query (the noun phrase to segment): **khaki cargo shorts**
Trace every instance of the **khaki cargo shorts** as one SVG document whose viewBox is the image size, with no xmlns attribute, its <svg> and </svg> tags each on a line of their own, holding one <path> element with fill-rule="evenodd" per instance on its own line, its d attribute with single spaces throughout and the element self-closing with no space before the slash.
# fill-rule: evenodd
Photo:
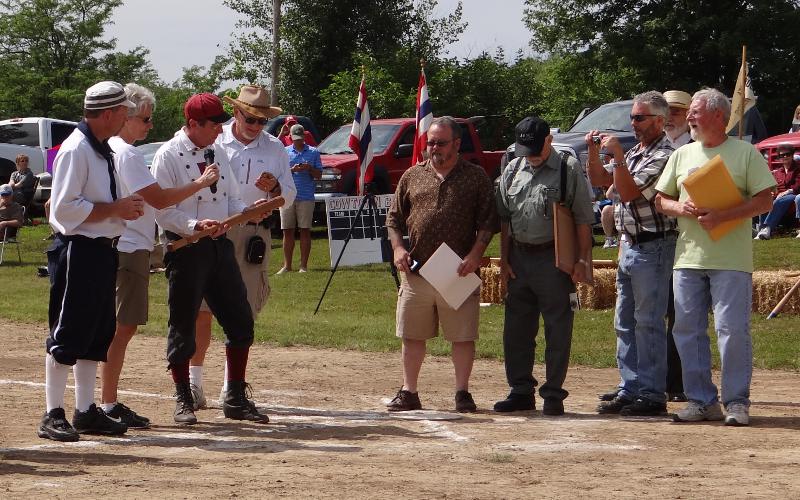
<svg viewBox="0 0 800 500">
<path fill-rule="evenodd" d="M 116 308 L 117 320 L 120 324 L 129 325 L 146 325 L 148 317 L 148 298 L 150 259 L 150 252 L 146 250 L 137 250 L 132 253 L 118 252 L 119 262 L 116 284 Z"/>
</svg>

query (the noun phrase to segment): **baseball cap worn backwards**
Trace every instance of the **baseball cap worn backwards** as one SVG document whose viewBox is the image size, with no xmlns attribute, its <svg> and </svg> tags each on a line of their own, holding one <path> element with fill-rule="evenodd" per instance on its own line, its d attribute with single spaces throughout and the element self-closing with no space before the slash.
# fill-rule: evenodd
<svg viewBox="0 0 800 500">
<path fill-rule="evenodd" d="M 90 87 L 85 91 L 84 105 L 84 109 L 89 110 L 99 110 L 111 108 L 122 105 L 131 108 L 137 107 L 134 103 L 127 99 L 123 86 L 117 82 L 109 81 L 102 81 Z"/>
<path fill-rule="evenodd" d="M 232 117 L 224 110 L 222 102 L 216 95 L 209 93 L 199 93 L 190 97 L 185 104 L 184 109 L 184 115 L 187 120 L 192 119 L 197 121 L 206 120 L 210 120 L 216 123 L 225 123 Z"/>
<path fill-rule="evenodd" d="M 546 139 L 550 134 L 550 129 L 548 124 L 540 118 L 532 116 L 525 118 L 516 125 L 515 132 L 516 141 L 515 144 L 515 154 L 517 157 L 526 156 L 535 156 L 541 153 Z"/>
</svg>

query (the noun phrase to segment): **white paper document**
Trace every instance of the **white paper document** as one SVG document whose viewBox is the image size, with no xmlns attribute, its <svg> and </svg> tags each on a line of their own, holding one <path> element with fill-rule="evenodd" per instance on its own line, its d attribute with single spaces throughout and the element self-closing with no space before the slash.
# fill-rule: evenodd
<svg viewBox="0 0 800 500">
<path fill-rule="evenodd" d="M 430 283 L 453 309 L 458 309 L 463 303 L 481 284 L 481 280 L 474 272 L 464 277 L 459 276 L 457 270 L 462 260 L 446 243 L 442 243 L 440 246 L 420 269 L 419 274 Z"/>
</svg>

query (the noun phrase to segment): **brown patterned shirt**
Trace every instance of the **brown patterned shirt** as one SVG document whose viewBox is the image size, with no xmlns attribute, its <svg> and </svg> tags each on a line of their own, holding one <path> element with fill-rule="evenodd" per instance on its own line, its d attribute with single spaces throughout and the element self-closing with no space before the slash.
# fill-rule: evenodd
<svg viewBox="0 0 800 500">
<path fill-rule="evenodd" d="M 444 180 L 440 180 L 429 160 L 411 167 L 403 175 L 398 184 L 390 211 L 385 224 L 397 232 L 409 235 L 410 251 L 413 258 L 424 263 L 444 241 L 463 259 L 472 248 L 479 230 L 497 232 L 497 216 L 492 183 L 482 168 L 459 158 L 456 165 Z"/>
</svg>

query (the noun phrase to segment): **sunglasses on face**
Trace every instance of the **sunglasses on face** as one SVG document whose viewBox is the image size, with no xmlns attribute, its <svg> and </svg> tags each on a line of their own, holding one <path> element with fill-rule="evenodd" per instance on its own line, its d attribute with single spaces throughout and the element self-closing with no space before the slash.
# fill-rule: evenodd
<svg viewBox="0 0 800 500">
<path fill-rule="evenodd" d="M 266 125 L 268 121 L 268 119 L 255 117 L 246 115 L 246 114 L 240 111 L 239 112 L 244 118 L 246 123 L 251 125 L 253 124 Z"/>
<path fill-rule="evenodd" d="M 427 146 L 432 147 L 438 146 L 441 147 L 445 146 L 450 143 L 452 142 L 452 140 L 444 141 L 436 141 L 431 140 L 427 141 Z"/>
<path fill-rule="evenodd" d="M 151 122 L 152 120 L 152 116 L 143 117 L 137 116 L 142 122 L 142 123 L 147 124 Z"/>
<path fill-rule="evenodd" d="M 652 114 L 632 114 L 634 115 L 630 115 L 630 120 L 638 123 L 643 121 L 647 119 L 649 117 L 653 117 L 658 115 Z"/>
<path fill-rule="evenodd" d="M 782 153 L 778 153 L 776 156 L 777 159 L 782 159 L 792 157 L 792 153 L 786 152 Z"/>
</svg>

